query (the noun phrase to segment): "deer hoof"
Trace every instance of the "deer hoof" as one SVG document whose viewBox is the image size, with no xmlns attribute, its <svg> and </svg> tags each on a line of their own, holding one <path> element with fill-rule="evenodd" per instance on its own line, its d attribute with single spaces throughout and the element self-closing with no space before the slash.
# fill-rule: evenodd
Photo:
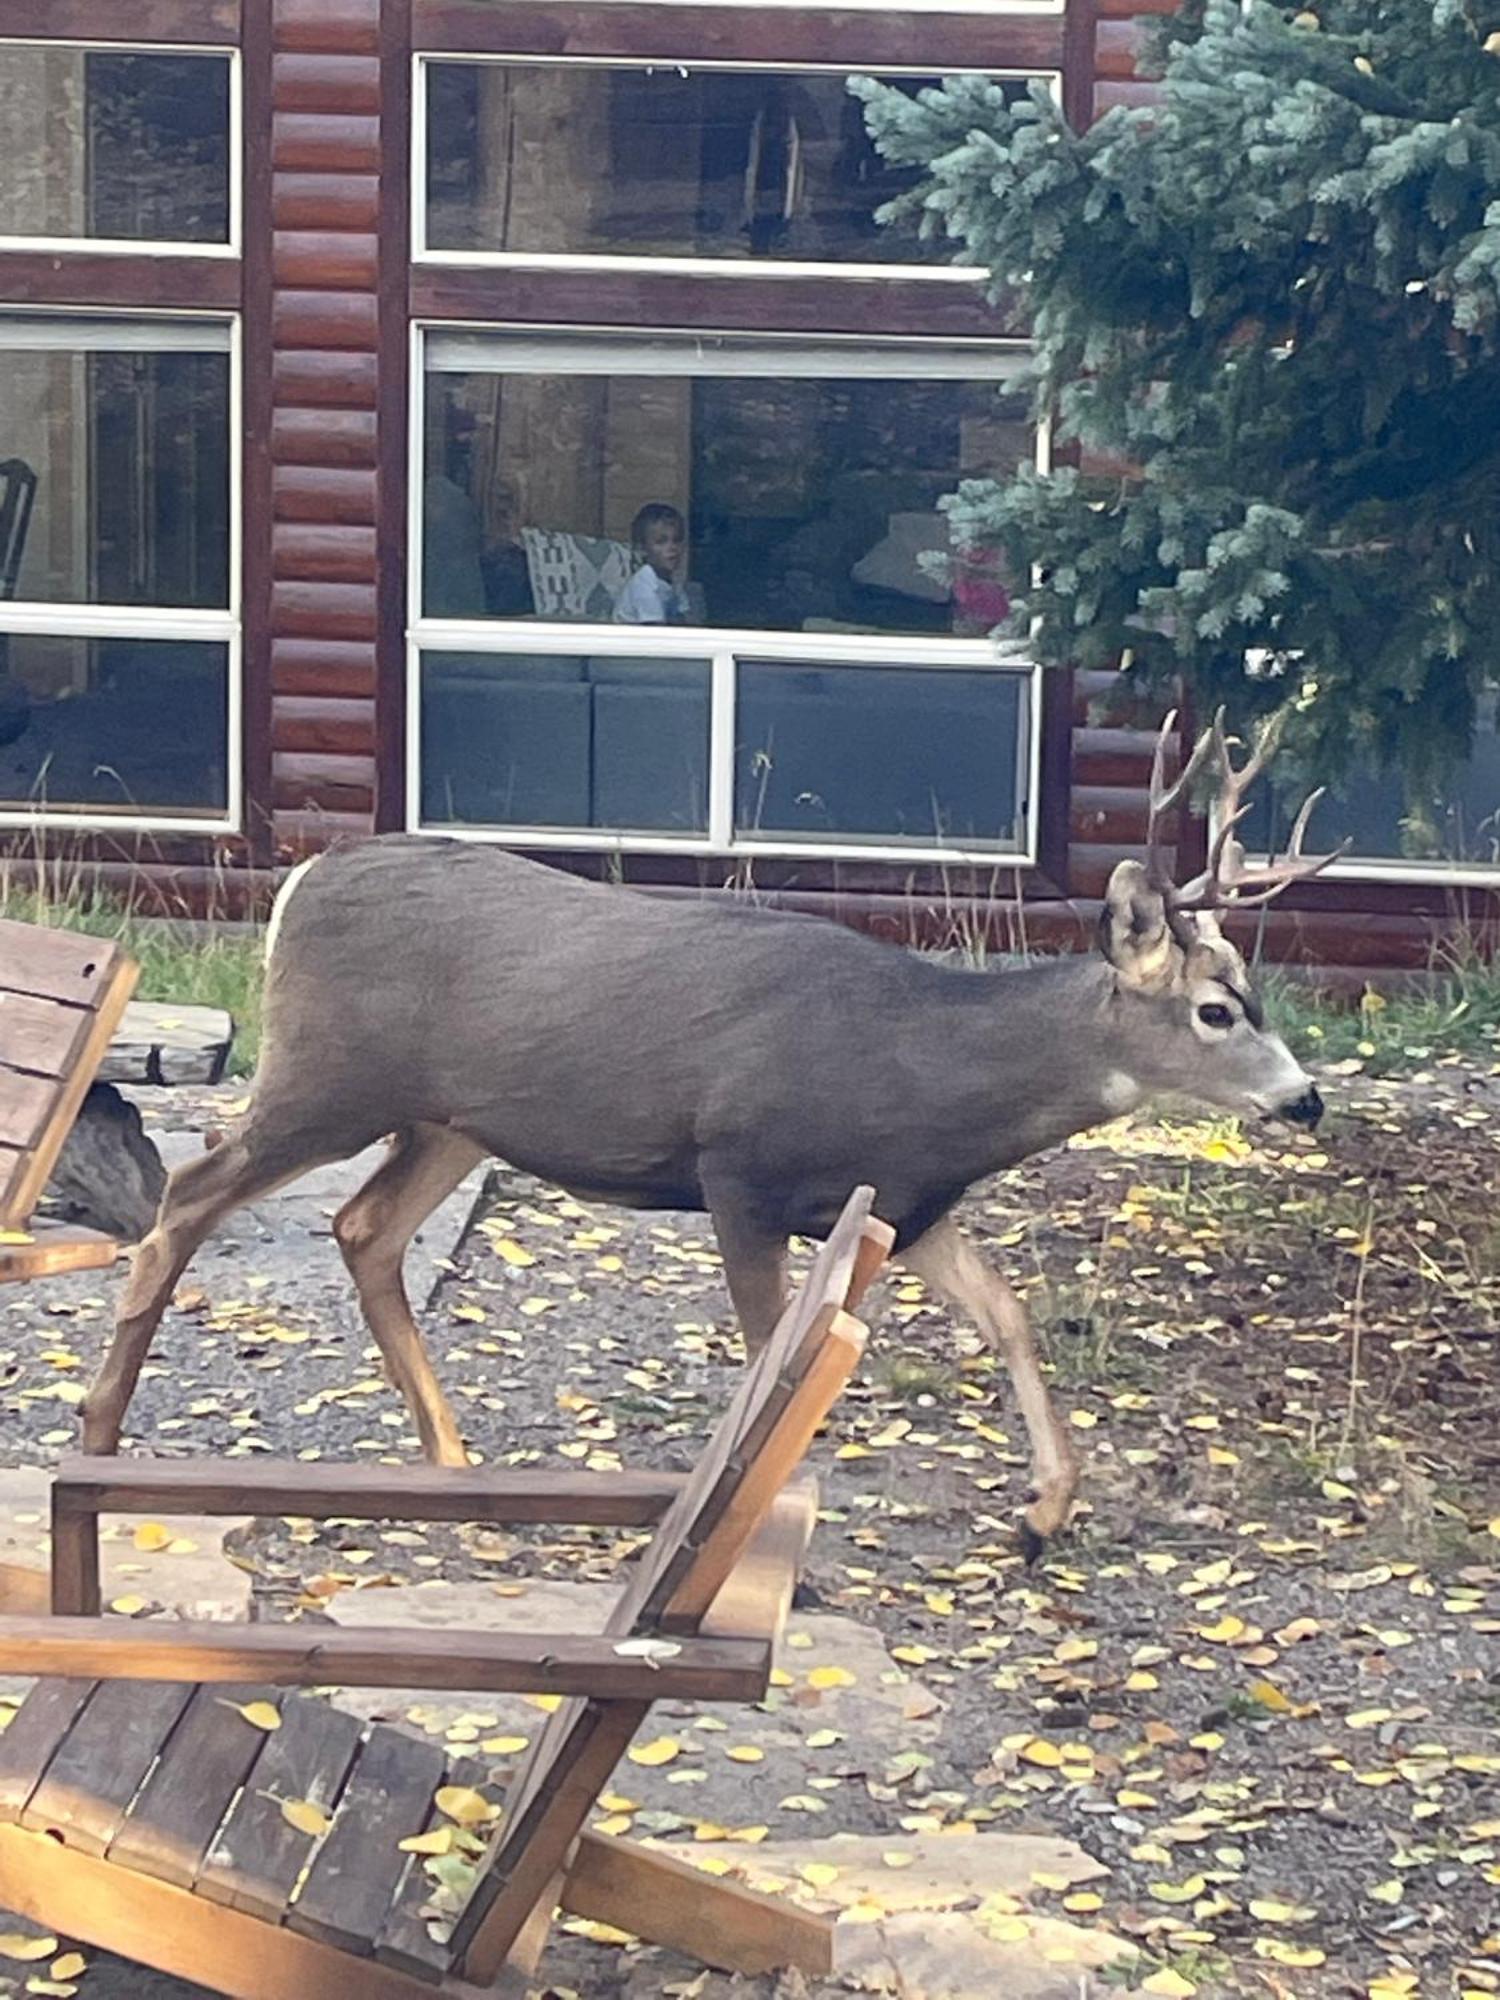
<svg viewBox="0 0 1500 2000">
<path fill-rule="evenodd" d="M 1046 1549 L 1047 1538 L 1023 1518 L 1018 1525 L 1018 1534 L 1021 1551 L 1027 1568 L 1033 1567 Z"/>
</svg>

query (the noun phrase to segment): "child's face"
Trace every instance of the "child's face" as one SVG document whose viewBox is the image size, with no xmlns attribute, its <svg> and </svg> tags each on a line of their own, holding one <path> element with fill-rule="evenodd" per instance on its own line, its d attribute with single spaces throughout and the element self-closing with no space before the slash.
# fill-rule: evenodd
<svg viewBox="0 0 1500 2000">
<path fill-rule="evenodd" d="M 680 521 L 658 519 L 647 525 L 642 534 L 642 551 L 647 562 L 660 577 L 667 580 L 674 579 L 682 564 L 685 551 L 684 527 Z"/>
</svg>

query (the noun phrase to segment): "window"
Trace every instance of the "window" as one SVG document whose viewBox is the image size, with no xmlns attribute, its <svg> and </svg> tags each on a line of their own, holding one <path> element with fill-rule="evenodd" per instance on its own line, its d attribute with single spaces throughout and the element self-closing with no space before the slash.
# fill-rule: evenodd
<svg viewBox="0 0 1500 2000">
<path fill-rule="evenodd" d="M 65 43 L 0 42 L 0 127 L 5 165 L 0 177 L 0 241 L 15 247 L 134 247 L 231 254 L 235 234 L 234 187 L 238 151 L 232 53 L 81 47 Z"/>
<path fill-rule="evenodd" d="M 1347 838 L 1351 843 L 1347 856 L 1334 866 L 1341 873 L 1406 879 L 1494 879 L 1500 868 L 1500 692 L 1492 690 L 1480 700 L 1471 757 L 1431 793 L 1411 792 L 1398 772 L 1361 766 L 1333 780 L 1311 816 L 1304 844 L 1307 853 L 1327 852 Z M 1276 846 L 1283 847 L 1302 794 L 1288 784 L 1272 793 L 1262 793 L 1246 823 L 1245 843 L 1255 851 L 1266 852 L 1274 832 Z"/>
<path fill-rule="evenodd" d="M 598 266 L 625 259 L 690 270 L 701 260 L 741 267 L 916 268 L 917 274 L 969 280 L 980 274 L 951 265 L 940 242 L 923 242 L 915 229 L 877 225 L 876 210 L 915 181 L 916 174 L 884 163 L 866 133 L 862 108 L 848 93 L 844 68 L 766 69 L 744 64 L 428 59 L 418 80 L 427 186 L 417 211 L 426 231 L 417 253 L 457 261 Z M 939 76 L 880 72 L 910 95 L 939 82 Z M 995 78 L 1010 99 L 1023 97 L 1031 78 Z"/>
<path fill-rule="evenodd" d="M 225 826 L 237 813 L 237 715 L 232 693 L 238 671 L 234 342 L 228 320 L 0 312 L 0 823 L 17 824 L 43 813 L 185 828 Z"/>
<path fill-rule="evenodd" d="M 997 344 L 437 329 L 426 335 L 415 585 L 412 813 L 419 825 L 570 844 L 932 857 L 1030 853 L 1035 675 L 1029 661 L 1001 658 L 986 635 L 1009 608 L 1001 564 L 983 550 L 951 550 L 938 500 L 964 476 L 1034 464 L 1039 442 L 1015 378 L 1022 356 Z"/>
</svg>

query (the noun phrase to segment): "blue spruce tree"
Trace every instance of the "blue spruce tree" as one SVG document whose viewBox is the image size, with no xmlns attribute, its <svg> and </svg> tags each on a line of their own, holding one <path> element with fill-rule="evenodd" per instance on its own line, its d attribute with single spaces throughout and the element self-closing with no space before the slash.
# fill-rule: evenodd
<svg viewBox="0 0 1500 2000">
<path fill-rule="evenodd" d="M 1074 132 L 1044 87 L 1009 109 L 996 85 L 965 76 L 913 99 L 867 78 L 853 83 L 881 153 L 921 175 L 895 207 L 991 276 L 991 297 L 1030 322 L 1039 405 L 1057 412 L 1059 441 L 1081 445 L 1081 467 L 964 484 L 949 503 L 958 540 L 1005 550 L 1015 576 L 1040 575 L 1014 613 L 1049 661 L 1112 666 L 1153 690 L 1183 676 L 1205 706 L 1224 701 L 1239 720 L 1296 695 L 1300 745 L 1310 763 L 1333 771 L 1353 760 L 1398 764 L 1427 783 L 1469 745 L 1477 697 L 1500 677 L 1500 0 L 1312 0 L 1300 11 L 1240 0 L 1191 0 L 1152 36 L 1159 103 L 1113 110 L 1085 133 Z"/>
</svg>

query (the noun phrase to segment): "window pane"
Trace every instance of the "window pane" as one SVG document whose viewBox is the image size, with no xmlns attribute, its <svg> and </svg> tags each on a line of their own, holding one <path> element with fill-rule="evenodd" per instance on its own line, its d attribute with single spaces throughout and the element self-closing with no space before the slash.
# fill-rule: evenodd
<svg viewBox="0 0 1500 2000">
<path fill-rule="evenodd" d="M 428 242 L 446 251 L 777 259 L 807 262 L 948 263 L 942 243 L 921 243 L 914 229 L 878 226 L 876 209 L 915 182 L 915 172 L 886 165 L 866 135 L 861 107 L 848 93 L 842 72 L 685 68 L 681 66 L 443 62 L 428 67 Z M 941 82 L 931 75 L 884 78 L 910 95 Z M 998 84 L 1013 101 L 1025 95 L 1029 83 L 1019 78 Z"/>
<path fill-rule="evenodd" d="M 598 829 L 686 835 L 707 830 L 710 669 L 708 661 L 544 655 L 486 655 L 429 652 L 423 658 L 422 735 L 422 815 L 424 824 Z"/>
<path fill-rule="evenodd" d="M 772 630 L 972 634 L 997 625 L 1009 607 L 998 565 L 981 558 L 952 585 L 923 563 L 949 547 L 939 500 L 967 475 L 1005 475 L 1034 458 L 1034 432 L 1024 398 L 994 381 L 819 373 L 500 372 L 463 366 L 464 352 L 439 349 L 441 366 L 427 378 L 424 603 L 427 615 L 688 624 Z M 777 366 L 774 345 L 762 343 L 759 360 Z M 846 349 L 833 365 L 854 365 Z"/>
<path fill-rule="evenodd" d="M 11 45 L 0 47 L 0 127 L 5 165 L 0 178 L 0 235 L 222 244 L 229 240 L 230 65 L 226 57 L 201 54 L 165 54 Z"/>
<path fill-rule="evenodd" d="M 227 809 L 228 649 L 224 644 L 143 639 L 87 639 L 60 635 L 0 634 L 0 804 L 8 808 L 85 808 L 105 812 L 224 813 Z"/>
<path fill-rule="evenodd" d="M 1327 852 L 1349 837 L 1349 859 L 1500 866 L 1500 694 L 1492 692 L 1481 700 L 1471 758 L 1448 776 L 1439 793 L 1410 795 L 1399 773 L 1357 768 L 1329 782 L 1325 797 L 1315 807 L 1304 842 L 1306 853 Z M 1245 845 L 1252 852 L 1266 852 L 1274 829 L 1275 845 L 1283 846 L 1305 791 L 1285 788 L 1272 797 L 1263 791 L 1246 821 Z"/>
<path fill-rule="evenodd" d="M 1 555 L 0 594 L 33 601 L 225 609 L 229 604 L 229 449 L 230 359 L 228 351 L 194 351 L 171 344 L 175 337 L 204 338 L 181 323 L 54 320 L 40 316 L 0 318 L 0 521 L 11 515 Z"/>
<path fill-rule="evenodd" d="M 1025 803 L 1019 785 L 1023 687 L 1018 675 L 926 668 L 850 668 L 747 661 L 738 668 L 735 827 L 743 835 L 834 841 L 864 839 L 928 846 L 941 843 L 1015 848 L 1024 840 Z"/>
</svg>

